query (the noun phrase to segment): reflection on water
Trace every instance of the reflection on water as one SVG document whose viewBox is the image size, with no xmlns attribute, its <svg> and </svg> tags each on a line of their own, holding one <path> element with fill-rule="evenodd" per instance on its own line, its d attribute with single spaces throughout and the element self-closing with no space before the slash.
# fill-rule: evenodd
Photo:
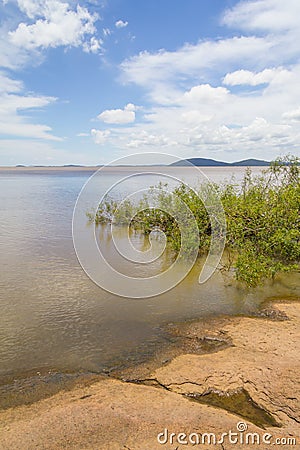
<svg viewBox="0 0 300 450">
<path fill-rule="evenodd" d="M 165 244 L 165 240 L 161 238 L 159 234 L 155 237 L 142 235 L 142 233 L 122 226 L 115 226 L 114 231 L 114 242 L 112 238 L 111 228 L 106 225 L 99 225 L 97 228 L 97 234 L 96 236 L 98 245 L 107 262 L 117 271 L 129 277 L 146 278 L 152 277 L 166 271 L 174 261 L 175 257 Z M 133 247 L 128 246 L 128 241 Z"/>
<path fill-rule="evenodd" d="M 143 354 L 160 343 L 162 338 L 160 327 L 167 322 L 218 314 L 240 314 L 252 311 L 269 296 L 279 295 L 299 295 L 299 277 L 291 274 L 278 279 L 264 287 L 249 291 L 241 287 L 225 283 L 221 273 L 216 273 L 204 286 L 197 283 L 202 261 L 198 262 L 187 278 L 173 290 L 154 298 L 136 300 L 118 297 L 104 291 L 90 281 L 79 265 L 73 249 L 71 231 L 73 207 L 80 189 L 89 176 L 89 172 L 61 172 L 45 171 L 40 173 L 0 171 L 1 249 L 0 259 L 1 267 L 0 294 L 0 378 L 10 374 L 13 376 L 33 370 L 51 369 L 61 371 L 99 371 L 115 360 L 138 350 Z M 106 230 L 99 228 L 97 237 L 104 243 L 108 257 L 115 263 L 110 237 Z M 122 265 L 122 271 L 142 276 L 150 273 L 146 266 L 137 273 L 137 265 Z M 165 255 L 163 259 L 154 263 L 151 270 L 158 271 L 169 262 L 170 255 Z M 137 232 L 132 238 L 136 246 L 147 248 L 148 243 Z M 113 173 L 109 173 L 103 183 L 103 189 L 112 182 Z M 217 178 L 221 177 L 219 169 L 215 169 Z"/>
</svg>

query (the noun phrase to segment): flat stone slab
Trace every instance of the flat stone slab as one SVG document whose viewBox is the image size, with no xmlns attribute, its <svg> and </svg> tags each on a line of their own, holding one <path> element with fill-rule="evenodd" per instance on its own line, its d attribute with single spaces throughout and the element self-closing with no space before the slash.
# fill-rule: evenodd
<svg viewBox="0 0 300 450">
<path fill-rule="evenodd" d="M 220 322 L 220 329 L 215 331 L 215 336 L 224 335 L 231 337 L 232 346 L 209 354 L 187 354 L 179 356 L 153 372 L 149 377 L 153 385 L 148 385 L 146 380 L 136 384 L 110 378 L 67 392 L 62 392 L 28 406 L 21 406 L 0 412 L 0 450 L 98 449 L 117 450 L 195 449 L 197 445 L 180 443 L 186 439 L 196 439 L 196 435 L 205 442 L 197 448 L 234 449 L 258 448 L 269 449 L 300 448 L 300 304 L 296 303 L 277 304 L 290 320 L 276 321 L 265 318 L 223 318 Z M 202 395 L 208 392 L 231 393 L 244 389 L 257 405 L 271 414 L 281 424 L 280 428 L 272 426 L 264 429 L 255 425 L 241 416 L 217 407 L 190 400 L 185 395 Z M 241 442 L 249 432 L 249 439 L 255 438 L 251 433 L 257 433 L 261 440 L 266 432 L 270 434 L 270 444 L 250 445 Z M 188 326 L 190 336 L 203 336 L 203 323 L 196 322 Z M 284 439 L 296 437 L 298 445 L 273 445 L 274 439 Z M 227 436 L 220 442 L 222 433 L 230 432 L 237 433 L 238 443 L 230 443 Z M 216 445 L 209 445 L 207 440 L 216 435 Z M 246 423 L 247 430 L 239 429 L 242 425 Z M 158 443 L 158 434 L 161 442 L 168 438 L 166 443 Z"/>
</svg>

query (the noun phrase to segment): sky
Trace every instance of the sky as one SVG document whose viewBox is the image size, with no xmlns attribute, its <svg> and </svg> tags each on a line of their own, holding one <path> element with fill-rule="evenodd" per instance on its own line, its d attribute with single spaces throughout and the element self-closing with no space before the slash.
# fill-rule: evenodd
<svg viewBox="0 0 300 450">
<path fill-rule="evenodd" d="M 206 157 L 230 162 L 249 158 L 272 159 L 288 153 L 299 156 L 300 128 L 300 0 L 89 0 L 0 0 L 0 165 L 54 165 L 73 164 L 94 165 L 108 163 L 117 158 L 134 153 L 155 152 L 167 153 L 181 157 Z"/>
</svg>

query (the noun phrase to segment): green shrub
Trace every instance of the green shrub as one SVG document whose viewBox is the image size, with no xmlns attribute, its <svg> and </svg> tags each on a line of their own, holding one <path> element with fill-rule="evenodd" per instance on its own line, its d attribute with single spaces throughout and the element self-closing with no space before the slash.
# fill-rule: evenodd
<svg viewBox="0 0 300 450">
<path fill-rule="evenodd" d="M 96 214 L 88 214 L 90 220 L 94 220 L 96 224 L 113 222 L 120 225 L 126 224 L 147 234 L 158 228 L 166 234 L 168 241 L 176 256 L 180 250 L 188 259 L 195 245 L 199 245 L 199 253 L 205 253 L 209 250 L 211 235 L 211 226 L 208 213 L 201 199 L 208 199 L 212 192 L 217 193 L 222 202 L 226 217 L 227 232 L 226 239 L 227 255 L 230 255 L 227 269 L 234 269 L 237 279 L 251 286 L 255 286 L 267 278 L 273 277 L 279 272 L 299 269 L 300 253 L 300 175 L 299 158 L 287 156 L 274 162 L 258 177 L 254 177 L 250 169 L 246 169 L 242 185 L 236 185 L 231 183 L 221 186 L 214 184 L 202 184 L 196 192 L 182 183 L 171 192 L 166 191 L 166 185 L 160 184 L 154 188 L 136 204 L 127 200 L 119 204 L 116 200 L 106 199 L 99 207 Z M 197 243 L 193 232 L 189 233 L 191 217 L 191 212 L 198 226 Z M 179 223 L 185 227 L 186 235 L 182 243 Z M 152 208 L 153 200 L 156 206 Z M 182 205 L 187 206 L 187 211 Z"/>
</svg>

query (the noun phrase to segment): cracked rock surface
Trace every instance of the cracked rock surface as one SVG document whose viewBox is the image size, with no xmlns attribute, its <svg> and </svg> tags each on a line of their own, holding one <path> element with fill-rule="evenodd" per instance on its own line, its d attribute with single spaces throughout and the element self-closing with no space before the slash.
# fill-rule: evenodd
<svg viewBox="0 0 300 450">
<path fill-rule="evenodd" d="M 21 406 L 0 412 L 0 450 L 58 449 L 137 450 L 214 448 L 219 450 L 238 449 L 300 448 L 300 303 L 280 303 L 277 307 L 286 314 L 290 320 L 274 321 L 267 317 L 246 318 L 242 317 L 215 319 L 215 336 L 229 336 L 232 346 L 221 349 L 217 353 L 201 354 L 182 354 L 151 373 L 148 378 L 155 382 L 135 384 L 109 378 L 69 392 L 62 392 L 28 406 Z M 239 421 L 248 423 L 248 431 L 263 434 L 267 432 L 278 438 L 291 436 L 297 438 L 297 445 L 259 445 L 231 444 L 227 441 L 213 445 L 188 445 L 179 443 L 175 440 L 162 445 L 157 442 L 157 435 L 167 428 L 169 433 L 215 433 L 219 435 L 230 430 L 236 431 Z M 210 391 L 225 393 L 235 391 L 243 388 L 258 406 L 271 413 L 281 427 L 260 428 L 238 415 L 216 407 L 191 401 L 182 394 L 204 394 Z M 203 335 L 203 322 L 193 322 L 188 329 L 189 338 Z"/>
<path fill-rule="evenodd" d="M 174 392 L 185 394 L 191 393 L 198 394 L 204 394 L 210 391 L 229 392 L 245 389 L 255 403 L 268 411 L 291 432 L 295 429 L 299 430 L 300 418 L 300 311 L 299 304 L 280 304 L 280 309 L 285 311 L 290 320 L 280 321 L 243 317 L 229 319 L 224 331 L 231 337 L 233 346 L 214 354 L 196 355 L 182 355 L 176 358 L 167 366 L 159 368 L 154 374 L 154 378 Z M 197 334 L 197 324 L 195 324 L 192 331 Z"/>
</svg>

